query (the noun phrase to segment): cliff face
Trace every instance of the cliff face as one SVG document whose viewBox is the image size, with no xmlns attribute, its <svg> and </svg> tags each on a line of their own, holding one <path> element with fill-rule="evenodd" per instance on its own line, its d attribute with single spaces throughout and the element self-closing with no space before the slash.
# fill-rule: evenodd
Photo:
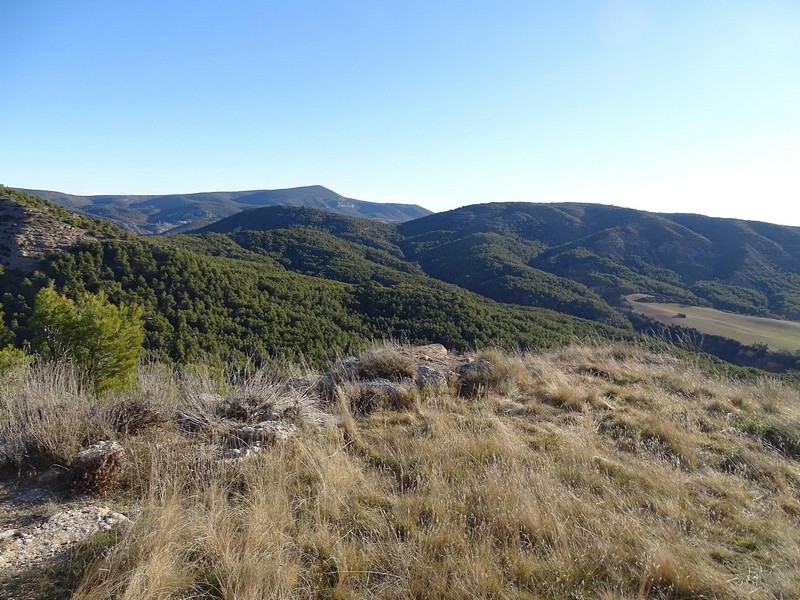
<svg viewBox="0 0 800 600">
<path fill-rule="evenodd" d="M 39 259 L 49 254 L 72 246 L 80 242 L 94 238 L 85 230 L 63 222 L 53 216 L 35 208 L 23 206 L 7 197 L 0 196 L 0 263 L 4 269 L 28 273 L 33 271 Z"/>
</svg>

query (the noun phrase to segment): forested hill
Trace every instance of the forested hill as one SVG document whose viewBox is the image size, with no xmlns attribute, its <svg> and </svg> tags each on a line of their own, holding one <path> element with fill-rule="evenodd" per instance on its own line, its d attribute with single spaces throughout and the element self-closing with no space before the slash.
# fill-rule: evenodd
<svg viewBox="0 0 800 600">
<path fill-rule="evenodd" d="M 139 304 L 144 308 L 148 348 L 156 355 L 184 363 L 208 354 L 303 356 L 318 362 L 363 346 L 369 339 L 390 338 L 416 343 L 438 342 L 457 350 L 491 345 L 526 348 L 548 347 L 577 339 L 635 339 L 635 330 L 650 331 L 652 326 L 628 311 L 621 296 L 634 293 L 742 313 L 790 318 L 800 317 L 800 228 L 687 215 L 664 215 L 606 206 L 578 204 L 482 204 L 393 224 L 301 207 L 279 206 L 249 209 L 188 234 L 138 238 L 104 221 L 78 216 L 45 200 L 5 188 L 5 204 L 29 212 L 24 225 L 6 226 L 8 249 L 25 237 L 48 241 L 48 236 L 32 235 L 32 223 L 47 223 L 47 231 L 62 231 L 61 223 L 71 226 L 73 235 L 50 247 L 40 244 L 24 270 L 8 262 L 0 281 L 5 325 L 19 346 L 32 339 L 27 323 L 36 291 L 54 280 L 57 290 L 73 297 L 103 291 L 113 303 Z M 712 349 L 706 336 L 703 347 L 739 364 L 753 364 L 751 348 L 715 340 Z M 796 369 L 796 358 L 778 363 L 776 369 Z"/>
<path fill-rule="evenodd" d="M 602 205 L 574 204 L 494 203 L 470 206 L 393 225 L 339 217 L 307 209 L 277 208 L 255 209 L 227 218 L 202 230 L 227 234 L 246 245 L 264 245 L 259 240 L 288 236 L 277 231 L 310 228 L 347 241 L 382 249 L 416 266 L 433 278 L 453 283 L 499 302 L 548 307 L 567 313 L 611 323 L 619 321 L 616 309 L 623 294 L 648 293 L 661 298 L 744 313 L 800 319 L 800 228 L 695 215 L 668 215 Z M 274 232 L 267 234 L 244 234 L 248 231 Z M 274 257 L 283 251 L 269 249 Z"/>
<path fill-rule="evenodd" d="M 535 204 L 510 203 L 478 205 L 425 217 L 399 226 L 398 231 L 406 239 L 412 254 L 439 254 L 453 243 L 491 234 L 499 235 L 507 239 L 539 243 L 542 247 L 514 253 L 519 259 L 534 267 L 580 279 L 594 287 L 600 287 L 609 282 L 644 277 L 666 284 L 686 288 L 714 280 L 726 284 L 758 289 L 769 297 L 769 311 L 775 314 L 792 314 L 794 301 L 790 297 L 797 288 L 796 276 L 800 271 L 800 228 L 694 215 L 667 215 L 594 204 Z"/>
<path fill-rule="evenodd" d="M 390 251 L 350 242 L 308 227 L 296 231 L 319 234 L 305 237 L 309 253 L 300 252 L 287 235 L 285 252 L 277 258 L 255 245 L 248 249 L 226 236 L 214 233 L 141 238 L 125 233 L 112 225 L 78 216 L 46 201 L 15 190 L 0 188 L 3 203 L 35 211 L 38 218 L 65 218 L 89 234 L 58 247 L 42 248 L 30 269 L 9 268 L 0 272 L 0 295 L 5 327 L 0 326 L 0 340 L 22 346 L 34 340 L 29 321 L 37 292 L 54 281 L 56 290 L 73 298 L 102 291 L 113 304 L 135 304 L 143 307 L 147 348 L 154 357 L 186 363 L 214 356 L 236 361 L 251 357 L 265 361 L 273 357 L 304 359 L 317 365 L 364 347 L 372 340 L 388 338 L 416 343 L 438 342 L 456 350 L 492 346 L 528 348 L 552 347 L 581 339 L 633 339 L 633 330 L 605 325 L 549 310 L 496 303 L 456 286 L 430 278 L 415 266 L 393 255 Z M 25 226 L 5 240 L 10 243 L 30 231 Z M 387 232 L 386 228 L 371 221 L 357 221 Z M 328 273 L 316 272 L 316 266 L 329 269 Z"/>
<path fill-rule="evenodd" d="M 400 222 L 431 214 L 428 210 L 416 205 L 406 204 L 369 202 L 345 197 L 322 186 L 317 185 L 286 189 L 158 195 L 100 195 L 84 196 L 44 190 L 22 190 L 91 216 L 109 220 L 136 234 L 156 234 L 183 231 L 200 227 L 248 208 L 278 205 L 307 206 L 345 215 L 359 216 L 386 222 Z"/>
</svg>

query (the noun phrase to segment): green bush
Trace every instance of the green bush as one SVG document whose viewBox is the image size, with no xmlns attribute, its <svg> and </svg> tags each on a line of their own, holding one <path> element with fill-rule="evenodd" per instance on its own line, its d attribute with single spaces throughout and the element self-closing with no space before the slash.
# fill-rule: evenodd
<svg viewBox="0 0 800 600">
<path fill-rule="evenodd" d="M 35 335 L 35 347 L 43 358 L 53 360 L 73 360 L 97 392 L 126 387 L 134 381 L 137 372 L 138 360 L 144 341 L 144 330 L 141 308 L 134 306 L 115 306 L 109 302 L 103 292 L 96 294 L 84 294 L 75 301 L 59 294 L 51 286 L 38 291 L 30 323 Z"/>
</svg>

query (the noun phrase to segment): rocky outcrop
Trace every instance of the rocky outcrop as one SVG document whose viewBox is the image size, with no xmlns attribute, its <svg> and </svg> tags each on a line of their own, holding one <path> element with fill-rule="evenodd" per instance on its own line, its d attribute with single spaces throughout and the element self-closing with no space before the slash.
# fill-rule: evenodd
<svg viewBox="0 0 800 600">
<path fill-rule="evenodd" d="M 5 268 L 28 273 L 35 269 L 38 262 L 44 256 L 94 238 L 86 231 L 63 222 L 40 210 L 22 206 L 8 198 L 0 197 L 0 263 Z"/>
<path fill-rule="evenodd" d="M 227 448 L 223 450 L 222 455 L 223 460 L 237 460 L 260 452 L 273 445 L 285 443 L 296 437 L 300 431 L 299 427 L 292 423 L 276 421 L 265 421 L 252 425 L 244 426 L 233 431 L 227 438 Z"/>
<path fill-rule="evenodd" d="M 447 384 L 447 378 L 445 374 L 435 368 L 424 365 L 417 366 L 416 384 L 421 388 L 437 389 L 445 387 Z"/>
</svg>

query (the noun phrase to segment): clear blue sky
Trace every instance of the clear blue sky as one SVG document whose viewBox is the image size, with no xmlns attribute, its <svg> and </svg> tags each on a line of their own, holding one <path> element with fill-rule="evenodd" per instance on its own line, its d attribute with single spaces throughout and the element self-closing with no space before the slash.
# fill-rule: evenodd
<svg viewBox="0 0 800 600">
<path fill-rule="evenodd" d="M 800 1 L 704 0 L 351 1 L 138 0 L 134 2 L 0 0 L 0 183 L 78 193 L 161 193 L 289 187 L 319 183 L 347 196 L 370 200 L 415 202 L 435 210 L 488 201 L 589 201 L 667 212 L 696 212 L 800 225 Z"/>
</svg>

